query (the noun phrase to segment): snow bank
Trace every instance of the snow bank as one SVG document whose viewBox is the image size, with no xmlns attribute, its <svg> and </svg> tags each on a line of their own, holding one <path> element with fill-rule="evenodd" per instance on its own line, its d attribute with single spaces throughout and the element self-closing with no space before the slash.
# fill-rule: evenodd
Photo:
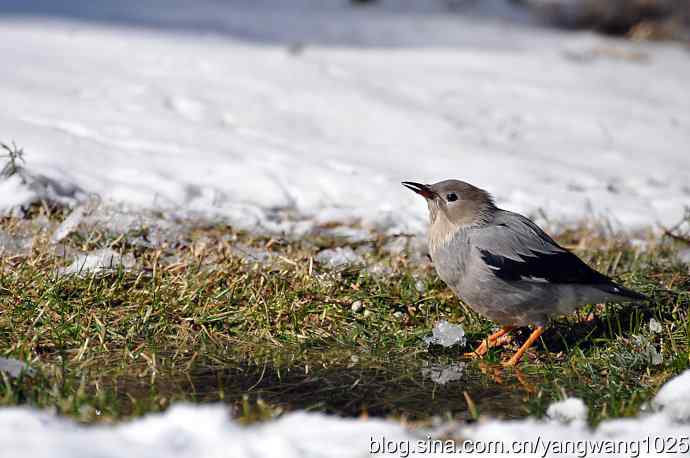
<svg viewBox="0 0 690 458">
<path fill-rule="evenodd" d="M 220 405 L 197 406 L 178 403 L 163 414 L 151 414 L 143 418 L 115 426 L 83 426 L 62 418 L 28 408 L 6 408 L 0 410 L 0 440 L 3 458 L 36 457 L 76 458 L 97 457 L 258 458 L 364 457 L 381 450 L 389 452 L 386 456 L 400 456 L 407 450 L 411 455 L 429 456 L 430 443 L 428 439 L 434 432 L 410 431 L 391 421 L 346 419 L 314 413 L 289 413 L 278 419 L 244 427 L 229 418 L 227 407 Z M 509 453 L 516 452 L 515 446 L 533 456 L 586 456 L 580 451 L 587 447 L 588 456 L 655 456 L 661 451 L 681 453 L 687 447 L 681 439 L 688 436 L 687 416 L 677 417 L 681 405 L 688 412 L 690 401 L 687 388 L 690 384 L 690 370 L 663 386 L 653 404 L 673 407 L 630 418 L 606 421 L 593 431 L 585 425 L 586 409 L 580 401 L 572 399 L 557 403 L 549 409 L 556 418 L 551 420 L 485 421 L 473 426 L 446 424 L 434 429 L 444 437 L 455 437 L 462 445 L 467 439 L 475 451 L 492 449 Z M 590 447 L 617 447 L 614 453 L 595 452 Z M 458 456 L 451 452 L 445 456 Z"/>
<path fill-rule="evenodd" d="M 654 409 L 663 411 L 669 416 L 679 421 L 690 422 L 690 370 L 674 378 L 663 386 L 653 401 L 652 406 Z"/>
<path fill-rule="evenodd" d="M 491 190 L 505 208 L 535 214 L 540 208 L 553 220 L 570 221 L 589 216 L 605 216 L 630 228 L 678 221 L 690 197 L 690 94 L 687 90 L 690 62 L 684 50 L 674 45 L 634 44 L 583 33 L 560 33 L 488 18 L 485 12 L 448 14 L 446 2 L 429 2 L 430 6 L 390 2 L 366 11 L 348 8 L 345 1 L 299 1 L 286 8 L 281 2 L 208 1 L 166 6 L 156 2 L 132 8 L 95 4 L 82 15 L 68 1 L 54 11 L 44 2 L 14 2 L 0 18 L 2 65 L 0 69 L 0 133 L 26 150 L 26 169 L 56 185 L 48 188 L 57 198 L 74 200 L 89 193 L 132 205 L 186 210 L 222 216 L 243 227 L 272 225 L 276 209 L 285 209 L 321 221 L 362 221 L 368 226 L 414 232 L 424 231 L 426 210 L 421 200 L 398 184 L 403 179 L 430 182 L 455 176 Z M 7 208 L 37 198 L 46 187 L 25 190 L 12 182 L 0 183 L 0 207 Z M 216 34 L 200 33 L 203 24 Z"/>
<path fill-rule="evenodd" d="M 94 457 L 109 458 L 129 457 L 145 458 L 241 458 L 362 457 L 368 456 L 369 436 L 373 434 L 398 439 L 410 437 L 402 427 L 393 423 L 378 420 L 362 421 L 341 419 L 318 414 L 296 413 L 287 415 L 277 420 L 249 427 L 243 427 L 229 418 L 227 409 L 221 405 L 205 406 L 178 404 L 163 414 L 153 414 L 130 423 L 112 427 L 84 427 L 46 413 L 23 408 L 0 409 L 0 443 L 3 458 L 35 457 L 68 458 Z"/>
</svg>

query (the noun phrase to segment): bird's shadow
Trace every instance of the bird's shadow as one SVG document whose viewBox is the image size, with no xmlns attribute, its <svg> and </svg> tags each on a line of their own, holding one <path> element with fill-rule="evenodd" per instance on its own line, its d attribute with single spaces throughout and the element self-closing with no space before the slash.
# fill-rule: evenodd
<svg viewBox="0 0 690 458">
<path fill-rule="evenodd" d="M 585 307 L 575 314 L 557 318 L 548 324 L 544 333 L 532 348 L 536 349 L 540 355 L 549 354 L 567 354 L 578 348 L 584 352 L 604 341 L 611 341 L 621 337 L 629 337 L 636 334 L 641 334 L 644 328 L 653 317 L 659 318 L 660 311 L 651 303 L 632 302 L 620 304 L 610 304 L 593 311 Z M 533 331 L 533 328 L 521 327 L 511 331 L 511 341 L 498 353 L 504 353 L 516 350 L 523 345 Z M 450 350 L 433 344 L 429 349 L 431 355 L 446 354 L 454 355 L 460 351 L 456 349 Z M 485 335 L 468 339 L 468 345 L 471 349 L 480 344 Z M 488 358 L 490 360 L 502 358 L 492 349 Z"/>
<path fill-rule="evenodd" d="M 576 348 L 585 351 L 603 340 L 611 340 L 640 333 L 642 328 L 655 314 L 654 308 L 642 303 L 627 303 L 618 305 L 608 305 L 602 310 L 586 314 L 580 312 L 575 316 L 563 317 L 554 321 L 549 325 L 536 346 L 541 349 L 552 353 L 569 352 Z M 516 333 L 516 342 L 522 344 L 529 335 L 529 330 L 523 327 L 522 332 Z"/>
</svg>

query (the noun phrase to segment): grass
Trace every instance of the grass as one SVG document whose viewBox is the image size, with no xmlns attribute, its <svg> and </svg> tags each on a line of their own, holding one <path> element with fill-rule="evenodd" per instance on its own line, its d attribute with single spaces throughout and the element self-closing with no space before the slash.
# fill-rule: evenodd
<svg viewBox="0 0 690 458">
<path fill-rule="evenodd" d="M 5 152 L 0 157 L 1 158 L 5 159 L 5 164 L 0 171 L 0 177 L 8 178 L 18 173 L 21 169 L 20 162 L 24 163 L 24 150 L 17 147 L 17 145 L 13 143 L 10 145 L 0 142 L 0 151 Z"/>
<path fill-rule="evenodd" d="M 471 421 L 484 414 L 506 418 L 543 414 L 549 403 L 567 396 L 581 397 L 589 407 L 593 425 L 607 418 L 634 415 L 665 381 L 688 367 L 690 322 L 688 316 L 690 278 L 688 267 L 675 260 L 675 253 L 684 243 L 667 238 L 651 240 L 648 250 L 640 250 L 622 236 L 601 237 L 596 230 L 562 232 L 560 239 L 593 266 L 651 297 L 649 305 L 591 305 L 571 316 L 558 318 L 518 370 L 503 370 L 497 363 L 529 335 L 526 328 L 517 333 L 516 341 L 507 350 L 493 349 L 483 362 L 464 360 L 464 348 L 427 347 L 422 340 L 440 318 L 464 326 L 470 347 L 477 344 L 495 326 L 462 305 L 436 276 L 430 263 L 408 248 L 393 254 L 387 249 L 390 238 L 381 236 L 354 244 L 330 234 L 328 226 L 314 236 L 295 240 L 248 234 L 224 225 L 186 222 L 177 233 L 158 244 L 146 243 L 155 227 L 147 224 L 120 234 L 102 226 L 84 224 L 57 245 L 50 243 L 51 234 L 66 215 L 61 211 L 36 208 L 28 219 L 4 218 L 0 227 L 7 235 L 30 242 L 32 247 L 5 253 L 0 260 L 0 339 L 3 355 L 28 361 L 36 372 L 0 380 L 0 404 L 47 407 L 84 422 L 110 422 L 162 410 L 175 401 L 207 402 L 223 401 L 241 421 L 259 421 L 297 408 L 353 416 L 384 416 L 425 423 L 435 416 Z M 107 272 L 60 275 L 76 254 L 104 248 L 135 256 L 136 264 L 130 271 L 117 266 Z M 363 254 L 366 265 L 331 272 L 314 260 L 321 249 L 350 245 Z M 429 367 L 443 367 L 462 360 L 466 364 L 461 379 L 441 386 L 428 379 Z M 661 324 L 661 333 L 648 329 L 651 317 Z M 663 358 L 660 364 L 651 363 L 654 350 Z M 256 249 L 261 261 L 245 256 Z"/>
</svg>

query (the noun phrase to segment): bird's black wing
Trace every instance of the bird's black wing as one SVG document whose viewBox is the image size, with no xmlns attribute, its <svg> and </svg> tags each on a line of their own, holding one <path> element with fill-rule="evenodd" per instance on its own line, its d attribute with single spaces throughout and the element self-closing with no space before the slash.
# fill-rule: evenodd
<svg viewBox="0 0 690 458">
<path fill-rule="evenodd" d="M 530 220 L 520 215 L 502 210 L 497 215 L 493 223 L 475 231 L 472 235 L 472 243 L 477 248 L 482 259 L 495 276 L 507 281 L 529 280 L 556 283 L 608 284 L 612 281 L 607 277 L 592 269 L 575 255 L 559 245 Z"/>
<path fill-rule="evenodd" d="M 479 249 L 482 259 L 496 276 L 505 280 L 512 281 L 524 280 L 543 281 L 554 283 L 573 283 L 590 284 L 609 283 L 610 279 L 589 267 L 575 255 L 569 252 L 544 254 L 544 253 L 533 252 L 523 255 L 520 260 L 514 260 L 510 258 L 495 254 L 488 250 Z"/>
</svg>

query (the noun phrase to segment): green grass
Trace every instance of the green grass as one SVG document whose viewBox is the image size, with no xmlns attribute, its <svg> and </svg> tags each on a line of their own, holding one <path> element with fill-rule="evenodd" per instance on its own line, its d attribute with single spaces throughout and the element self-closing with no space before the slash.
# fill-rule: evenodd
<svg viewBox="0 0 690 458">
<path fill-rule="evenodd" d="M 391 270 L 384 275 L 372 275 L 363 266 L 332 273 L 313 261 L 320 249 L 348 244 L 341 239 L 323 235 L 295 240 L 255 236 L 221 225 L 185 224 L 176 238 L 152 249 L 135 242 L 148 228 L 117 235 L 99 227 L 82 228 L 55 247 L 49 244 L 50 232 L 64 215 L 37 209 L 32 220 L 4 219 L 0 228 L 7 233 L 32 238 L 30 252 L 2 255 L 0 267 L 0 338 L 2 355 L 26 360 L 37 370 L 31 375 L 0 379 L 0 404 L 50 407 L 84 422 L 110 422 L 164 409 L 174 401 L 210 402 L 223 400 L 242 421 L 256 421 L 298 408 L 354 416 L 371 414 L 427 423 L 433 415 L 471 420 L 482 414 L 508 418 L 543 414 L 549 403 L 565 396 L 579 396 L 589 405 L 592 424 L 606 418 L 634 415 L 667 379 L 688 367 L 690 282 L 688 267 L 674 260 L 674 253 L 683 243 L 665 239 L 652 240 L 650 250 L 639 251 L 623 237 L 599 237 L 595 231 L 579 230 L 561 234 L 560 239 L 595 267 L 652 298 L 648 306 L 623 305 L 589 306 L 574 315 L 557 319 L 518 370 L 502 369 L 499 364 L 527 337 L 528 329 L 517 332 L 515 342 L 505 350 L 493 349 L 483 362 L 464 360 L 464 348 L 428 348 L 422 341 L 439 318 L 462 324 L 468 336 L 468 347 L 476 345 L 495 326 L 462 305 L 436 276 L 430 263 L 413 259 L 408 250 L 396 256 L 384 251 L 387 237 L 357 244 L 369 265 L 380 264 Z M 102 275 L 62 276 L 57 272 L 72 261 L 65 253 L 90 251 L 101 247 L 135 255 L 138 264 L 129 272 L 120 268 Z M 445 385 L 436 385 L 423 373 L 428 367 L 461 361 L 466 363 L 462 379 Z M 240 244 L 271 252 L 273 261 L 263 264 L 242 259 L 235 248 Z M 648 354 L 650 344 L 663 356 L 662 364 L 651 365 Z M 647 325 L 653 316 L 662 326 L 662 333 L 652 333 Z M 357 311 L 351 305 L 358 300 L 364 306 Z"/>
</svg>

